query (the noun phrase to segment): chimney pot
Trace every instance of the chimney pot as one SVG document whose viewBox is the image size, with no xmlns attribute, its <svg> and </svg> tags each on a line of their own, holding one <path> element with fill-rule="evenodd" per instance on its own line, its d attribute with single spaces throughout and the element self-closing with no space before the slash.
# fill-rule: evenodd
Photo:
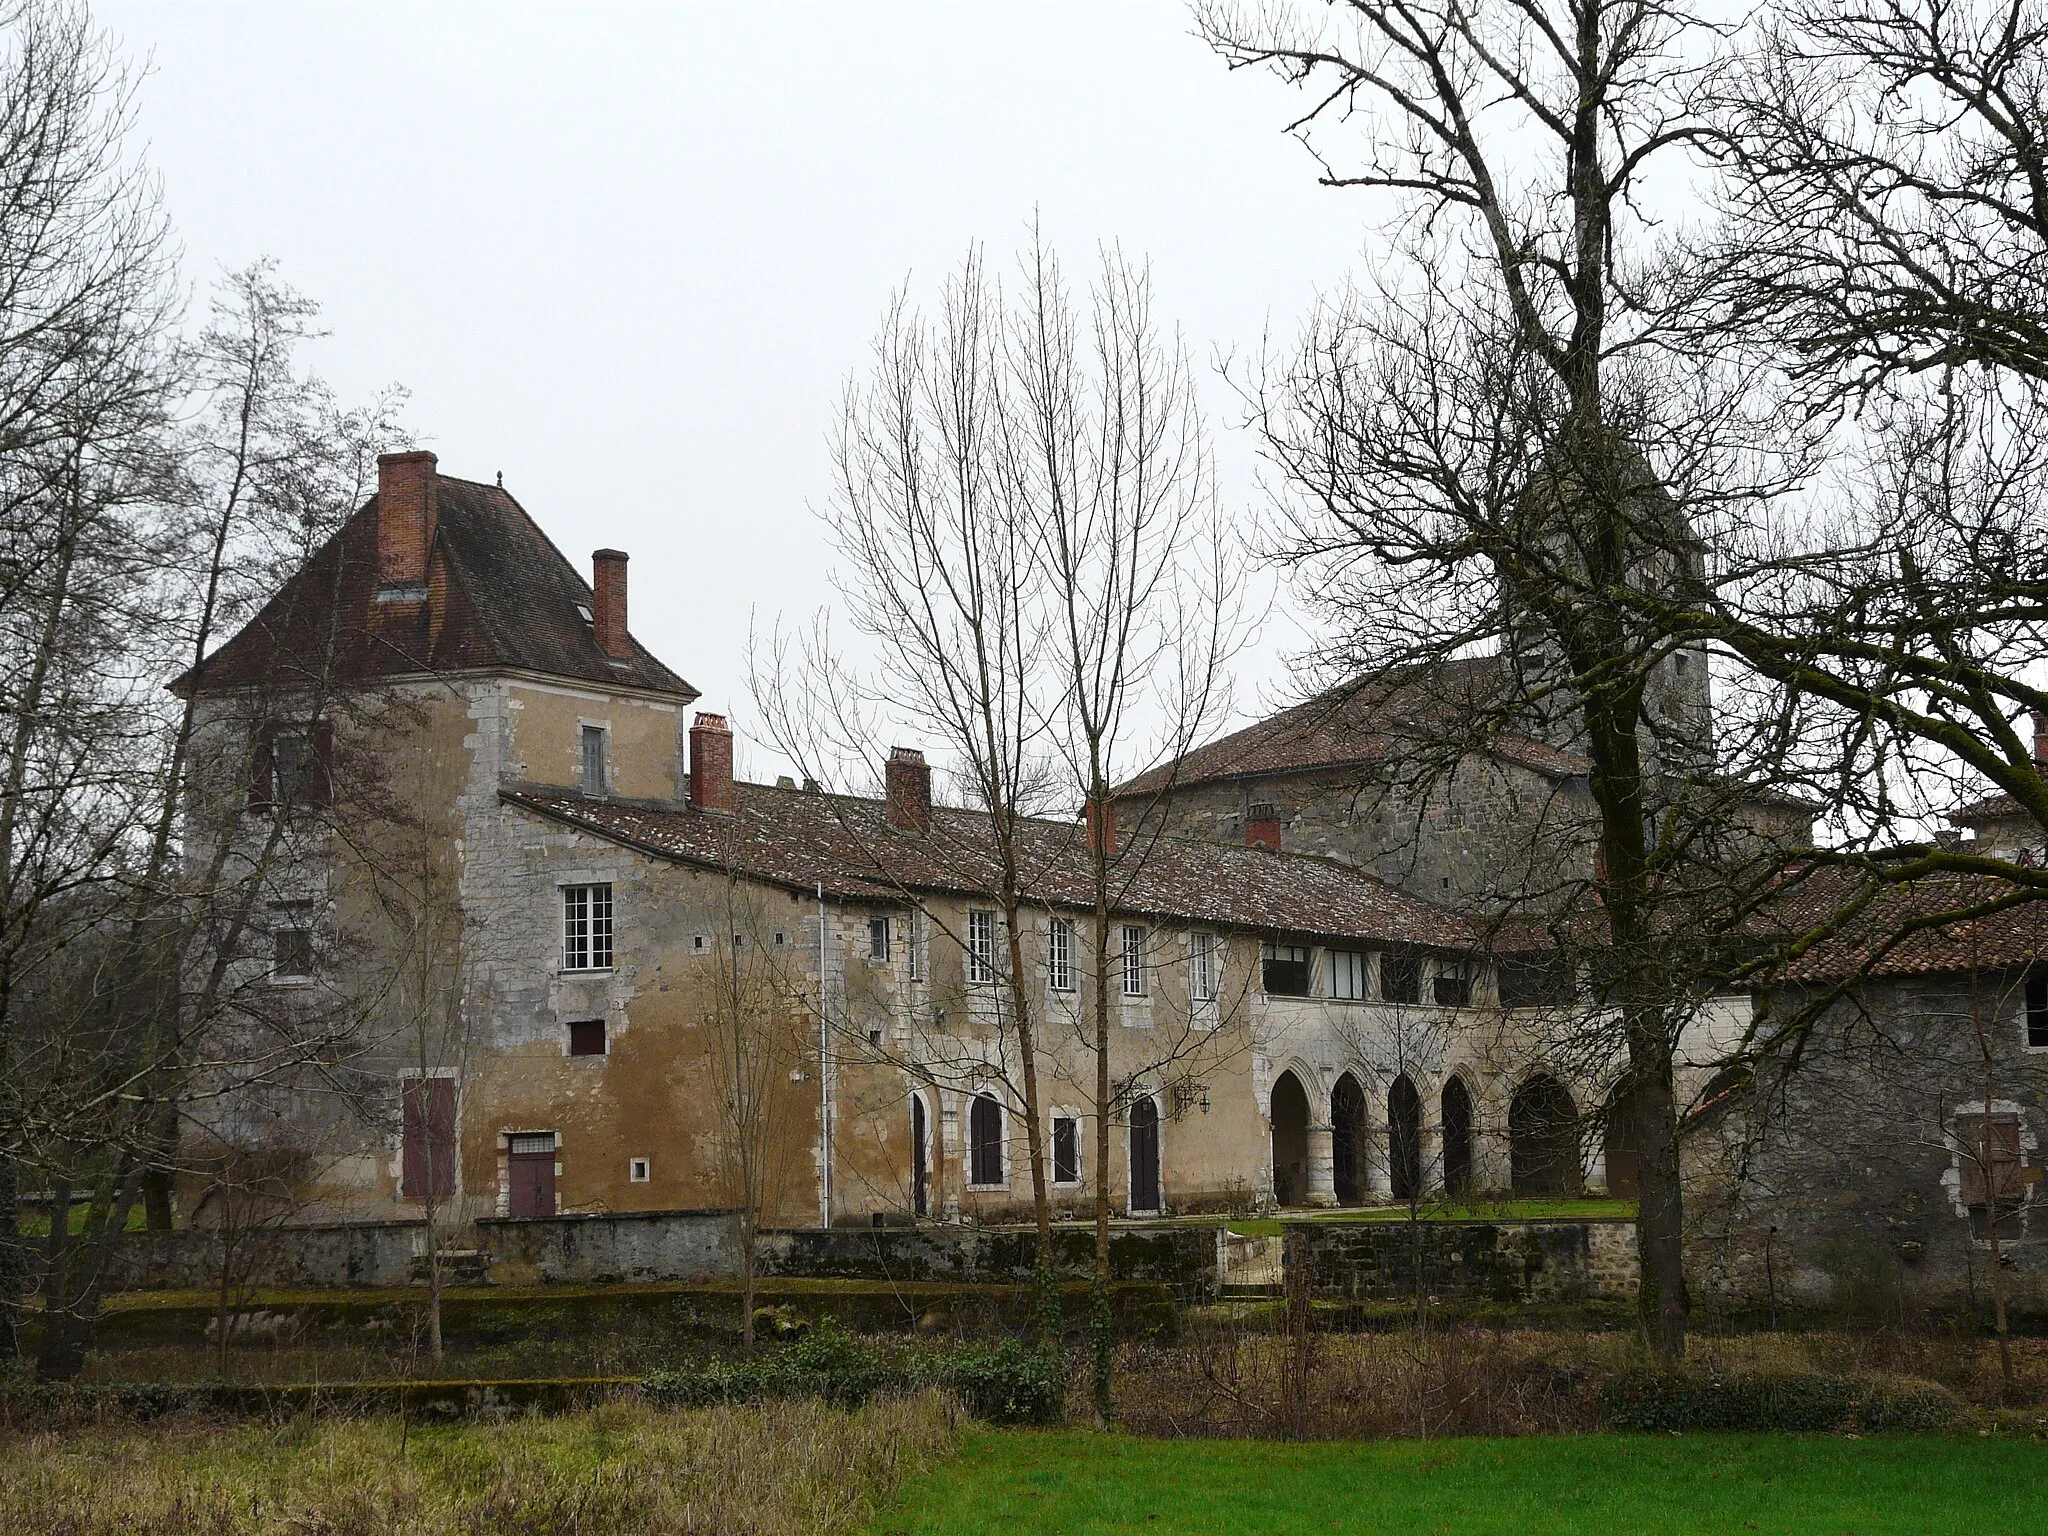
<svg viewBox="0 0 2048 1536">
<path fill-rule="evenodd" d="M 381 455 L 378 460 L 378 570 L 380 594 L 424 600 L 430 559 L 437 527 L 436 455 L 424 450 Z"/>
<path fill-rule="evenodd" d="M 929 832 L 931 824 L 931 771 L 920 749 L 899 746 L 891 749 L 885 768 L 884 810 L 886 823 L 893 828 L 920 836 Z"/>
<path fill-rule="evenodd" d="M 689 731 L 689 801 L 700 811 L 731 813 L 735 804 L 732 733 L 724 716 L 700 710 Z"/>
<path fill-rule="evenodd" d="M 593 630 L 600 648 L 612 659 L 622 661 L 631 660 L 631 649 L 627 626 L 627 553 L 613 549 L 599 549 L 593 553 Z"/>
</svg>

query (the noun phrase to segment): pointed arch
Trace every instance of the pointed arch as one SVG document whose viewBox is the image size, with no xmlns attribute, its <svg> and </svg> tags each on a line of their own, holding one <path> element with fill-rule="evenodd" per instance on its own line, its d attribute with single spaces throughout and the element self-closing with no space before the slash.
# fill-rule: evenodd
<svg viewBox="0 0 2048 1536">
<path fill-rule="evenodd" d="M 1364 1203 L 1368 1188 L 1369 1124 L 1366 1095 L 1357 1077 L 1347 1070 L 1338 1079 L 1331 1096 L 1330 1115 L 1335 1199 L 1340 1206 L 1356 1206 Z"/>
<path fill-rule="evenodd" d="M 1555 1077 L 1539 1071 L 1525 1080 L 1515 1091 L 1509 1109 L 1511 1184 L 1516 1196 L 1577 1194 L 1583 1185 L 1579 1146 L 1580 1131 L 1578 1111 L 1569 1093 Z"/>
<path fill-rule="evenodd" d="M 1392 1190 L 1395 1200 L 1407 1201 L 1419 1198 L 1423 1192 L 1423 1118 L 1421 1097 L 1413 1081 L 1406 1073 L 1401 1073 L 1390 1086 L 1388 1096 L 1389 1161 Z"/>
<path fill-rule="evenodd" d="M 1472 1096 L 1461 1075 L 1454 1074 L 1445 1082 L 1440 1101 L 1440 1121 L 1442 1138 L 1444 1189 L 1451 1195 L 1469 1194 L 1474 1185 L 1474 1121 Z"/>
<path fill-rule="evenodd" d="M 1276 1202 L 1282 1206 L 1305 1205 L 1308 1192 L 1308 1146 L 1309 1100 L 1301 1080 L 1290 1070 L 1282 1072 L 1273 1084 L 1270 1100 L 1272 1140 L 1273 1191 Z"/>
</svg>

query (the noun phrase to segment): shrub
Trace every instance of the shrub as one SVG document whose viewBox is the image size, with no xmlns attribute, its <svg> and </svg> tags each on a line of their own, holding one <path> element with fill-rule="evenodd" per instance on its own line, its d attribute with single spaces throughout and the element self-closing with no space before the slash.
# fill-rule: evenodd
<svg viewBox="0 0 2048 1536">
<path fill-rule="evenodd" d="M 1954 1423 L 1960 1412 L 1959 1400 L 1937 1384 L 1916 1379 L 1809 1374 L 1727 1376 L 1691 1371 L 1642 1370 L 1623 1373 L 1603 1386 L 1600 1396 L 1603 1418 L 1614 1428 L 1651 1431 L 1903 1432 L 1939 1429 Z"/>
<path fill-rule="evenodd" d="M 1063 1415 L 1066 1384 L 1064 1362 L 1058 1354 L 1026 1350 L 1015 1341 L 1007 1341 L 993 1350 L 962 1350 L 935 1357 L 937 1368 L 930 1377 L 934 1384 L 948 1387 L 973 1416 L 998 1425 L 1058 1423 Z"/>
</svg>

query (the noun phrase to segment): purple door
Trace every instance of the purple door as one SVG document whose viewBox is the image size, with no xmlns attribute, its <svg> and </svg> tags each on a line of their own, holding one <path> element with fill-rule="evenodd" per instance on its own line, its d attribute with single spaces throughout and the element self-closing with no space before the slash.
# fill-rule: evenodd
<svg viewBox="0 0 2048 1536">
<path fill-rule="evenodd" d="M 510 1190 L 510 1215 L 515 1218 L 549 1217 L 555 1214 L 555 1179 L 556 1151 L 553 1134 L 516 1136 L 512 1137 L 509 1158 Z"/>
</svg>

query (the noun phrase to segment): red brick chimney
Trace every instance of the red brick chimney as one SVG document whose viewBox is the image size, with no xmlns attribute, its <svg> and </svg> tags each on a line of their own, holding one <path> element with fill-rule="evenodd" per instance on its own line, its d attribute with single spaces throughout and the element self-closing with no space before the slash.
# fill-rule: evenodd
<svg viewBox="0 0 2048 1536">
<path fill-rule="evenodd" d="M 2034 734 L 2033 756 L 2038 767 L 2048 768 L 2048 712 L 2036 710 L 2032 715 Z"/>
<path fill-rule="evenodd" d="M 734 809 L 733 737 L 725 716 L 700 710 L 689 731 L 689 799 L 693 806 L 702 811 L 729 813 Z"/>
<path fill-rule="evenodd" d="M 1092 853 L 1098 849 L 1113 857 L 1117 851 L 1118 833 L 1114 801 L 1087 804 L 1084 808 L 1089 849 Z"/>
<path fill-rule="evenodd" d="M 899 746 L 892 748 L 885 767 L 884 820 L 893 828 L 920 836 L 929 832 L 931 823 L 931 771 L 920 749 Z"/>
<path fill-rule="evenodd" d="M 378 576 L 380 592 L 424 596 L 430 557 L 437 527 L 436 455 L 424 450 L 381 455 L 378 460 Z"/>
<path fill-rule="evenodd" d="M 1244 829 L 1246 846 L 1263 846 L 1276 851 L 1281 850 L 1283 825 L 1276 806 L 1259 802 L 1248 807 Z"/>
<path fill-rule="evenodd" d="M 627 553 L 612 549 L 599 549 L 593 553 L 593 629 L 598 643 L 607 655 L 617 660 L 630 660 L 631 651 L 627 627 Z"/>
</svg>

